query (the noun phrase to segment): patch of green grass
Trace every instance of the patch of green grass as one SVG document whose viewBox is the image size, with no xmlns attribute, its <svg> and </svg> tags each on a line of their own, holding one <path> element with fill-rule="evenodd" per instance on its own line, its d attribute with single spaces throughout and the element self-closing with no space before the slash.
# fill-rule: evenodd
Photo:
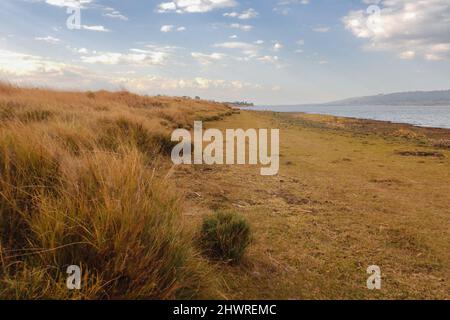
<svg viewBox="0 0 450 320">
<path fill-rule="evenodd" d="M 251 242 L 251 231 L 249 223 L 241 216 L 233 212 L 219 212 L 216 214 L 204 219 L 200 236 L 201 245 L 207 254 L 216 259 L 234 263 L 239 262 L 242 258 L 247 248 Z"/>
</svg>

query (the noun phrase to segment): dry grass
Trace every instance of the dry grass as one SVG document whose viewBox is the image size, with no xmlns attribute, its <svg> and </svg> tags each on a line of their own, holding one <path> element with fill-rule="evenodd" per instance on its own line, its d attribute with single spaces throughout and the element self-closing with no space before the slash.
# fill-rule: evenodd
<svg viewBox="0 0 450 320">
<path fill-rule="evenodd" d="M 446 143 L 450 136 L 450 130 L 429 129 L 371 121 L 309 115 L 282 115 L 244 111 L 234 114 L 224 106 L 201 101 L 158 97 L 141 97 L 127 93 L 90 92 L 86 93 L 57 92 L 0 85 L 0 298 L 17 299 L 138 299 L 211 298 L 219 295 L 217 279 L 226 279 L 225 294 L 228 298 L 251 299 L 447 299 L 449 294 L 450 246 L 449 208 L 450 154 Z M 261 177 L 256 166 L 182 166 L 168 172 L 169 132 L 178 127 L 190 128 L 195 119 L 215 121 L 212 126 L 224 130 L 230 128 L 281 128 L 280 176 Z M 251 225 L 253 242 L 239 265 L 213 264 L 202 259 L 193 245 L 193 232 L 201 229 L 203 218 L 222 210 L 237 210 Z M 69 291 L 66 287 L 66 267 L 73 264 L 80 265 L 83 272 L 82 291 Z M 367 266 L 380 265 L 382 273 L 382 291 L 371 291 L 366 288 Z M 190 199 L 180 198 L 185 190 Z"/>
<path fill-rule="evenodd" d="M 258 166 L 183 167 L 178 170 L 179 187 L 188 189 L 191 195 L 190 221 L 198 228 L 203 218 L 218 210 L 236 210 L 249 221 L 252 228 L 253 241 L 240 266 L 219 265 L 219 274 L 223 275 L 229 289 L 225 292 L 230 298 L 241 299 L 448 299 L 450 290 L 450 196 L 449 192 L 450 170 L 450 151 L 427 145 L 413 137 L 405 138 L 378 133 L 397 131 L 398 126 L 379 122 L 380 131 L 372 121 L 365 128 L 362 120 L 356 127 L 346 128 L 347 119 L 339 119 L 344 128 L 328 128 L 328 123 L 336 120 L 331 117 L 316 117 L 243 111 L 239 114 L 208 125 L 223 130 L 231 128 L 280 128 L 280 175 L 271 177 L 260 177 Z M 382 274 L 382 290 L 367 290 L 367 267 L 374 264 L 380 266 Z M 446 138 L 450 130 L 417 129 L 421 135 Z M 397 151 L 412 151 L 440 152 L 443 156 L 422 156 L 418 153 L 403 157 Z"/>
<path fill-rule="evenodd" d="M 167 162 L 166 156 L 172 145 L 169 134 L 174 127 L 190 127 L 195 119 L 220 116 L 230 111 L 222 105 L 199 101 L 165 98 L 142 97 L 125 92 L 112 93 L 106 92 L 75 93 L 21 88 L 0 84 L 0 297 L 4 299 L 62 299 L 71 298 L 94 299 L 140 299 L 209 298 L 217 295 L 216 283 L 210 275 L 211 268 L 198 254 L 192 245 L 192 238 L 184 229 L 181 215 L 182 201 L 165 175 L 162 164 Z M 80 265 L 83 272 L 82 291 L 69 291 L 66 287 L 66 268 L 70 265 Z"/>
<path fill-rule="evenodd" d="M 200 235 L 199 236 L 200 243 L 207 254 L 216 259 L 231 263 L 237 263 L 241 261 L 247 248 L 251 242 L 251 230 L 250 226 L 246 220 L 235 212 L 230 211 L 228 212 L 218 212 L 204 219 Z"/>
<path fill-rule="evenodd" d="M 439 139 L 441 140 L 434 141 L 434 143 L 433 145 L 438 148 L 446 149 L 450 149 L 450 139 Z"/>
</svg>

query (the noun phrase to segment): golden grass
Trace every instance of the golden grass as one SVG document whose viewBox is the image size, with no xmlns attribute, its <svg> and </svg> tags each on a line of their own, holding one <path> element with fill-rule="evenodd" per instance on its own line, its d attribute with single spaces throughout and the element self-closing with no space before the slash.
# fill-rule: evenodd
<svg viewBox="0 0 450 320">
<path fill-rule="evenodd" d="M 162 97 L 141 97 L 125 92 L 59 92 L 0 85 L 0 299 L 188 299 L 222 297 L 249 299 L 418 299 L 448 298 L 450 263 L 449 188 L 450 174 L 449 130 L 417 128 L 380 122 L 311 115 L 284 115 L 243 111 L 230 117 L 231 110 L 222 105 L 201 101 Z M 210 125 L 223 130 L 230 128 L 279 128 L 281 135 L 280 176 L 261 177 L 257 166 L 182 166 L 169 171 L 167 153 L 171 146 L 168 136 L 175 127 L 190 128 L 196 119 L 216 121 Z M 203 218 L 218 210 L 236 210 L 248 220 L 252 228 L 253 242 L 240 265 L 212 264 L 201 258 L 193 244 L 193 233 L 201 228 Z M 69 291 L 66 287 L 66 267 L 73 264 L 81 266 L 83 272 L 82 291 Z M 367 266 L 380 265 L 382 273 L 382 291 L 371 291 L 366 288 Z M 225 289 L 219 287 L 217 281 L 223 277 L 226 281 Z M 185 191 L 189 199 L 179 196 Z"/>
<path fill-rule="evenodd" d="M 433 139 L 449 137 L 450 130 L 418 129 L 411 127 L 407 129 L 432 138 L 425 144 L 414 137 L 400 137 L 392 135 L 400 126 L 370 122 L 339 119 L 344 128 L 327 125 L 338 121 L 334 117 L 266 113 L 243 111 L 219 122 L 209 123 L 207 126 L 223 130 L 231 128 L 280 128 L 280 175 L 272 177 L 260 177 L 258 166 L 181 167 L 178 171 L 179 186 L 188 190 L 192 203 L 188 211 L 192 225 L 197 229 L 203 218 L 218 210 L 236 210 L 248 220 L 252 228 L 253 241 L 240 266 L 220 265 L 218 274 L 223 276 L 227 283 L 227 296 L 234 299 L 448 299 L 450 290 L 450 195 L 449 191 L 450 171 L 450 151 L 433 147 Z M 379 265 L 382 273 L 382 290 L 367 290 L 367 268 L 371 265 Z M 444 156 L 424 156 L 419 152 L 440 153 Z M 415 151 L 408 156 L 401 155 L 398 151 Z M 347 122 L 353 123 L 348 129 Z"/>
<path fill-rule="evenodd" d="M 143 299 L 208 298 L 218 296 L 216 282 L 211 276 L 211 267 L 199 256 L 183 226 L 181 212 L 182 200 L 165 176 L 162 164 L 172 145 L 169 134 L 173 128 L 190 127 L 195 119 L 219 116 L 231 112 L 226 106 L 207 102 L 163 97 L 142 97 L 126 92 L 94 92 L 84 93 L 26 89 L 0 84 L 0 298 L 7 299 Z M 83 272 L 82 290 L 69 291 L 66 287 L 66 268 L 70 265 L 80 265 Z"/>
</svg>

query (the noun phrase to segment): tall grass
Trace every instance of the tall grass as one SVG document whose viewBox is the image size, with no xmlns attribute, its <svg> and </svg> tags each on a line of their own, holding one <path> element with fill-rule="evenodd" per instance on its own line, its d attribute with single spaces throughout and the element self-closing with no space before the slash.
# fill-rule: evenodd
<svg viewBox="0 0 450 320">
<path fill-rule="evenodd" d="M 217 286 L 211 275 L 211 268 L 194 249 L 191 238 L 184 231 L 181 211 L 183 199 L 178 196 L 171 182 L 165 178 L 162 169 L 171 146 L 169 135 L 173 127 L 188 126 L 197 118 L 224 114 L 229 110 L 221 105 L 197 101 L 142 97 L 125 92 L 117 93 L 100 92 L 88 93 L 55 92 L 35 89 L 23 89 L 0 84 L 0 298 L 13 299 L 142 299 L 211 298 L 217 294 Z M 70 265 L 79 265 L 82 270 L 82 289 L 71 291 L 66 288 L 66 268 Z"/>
</svg>

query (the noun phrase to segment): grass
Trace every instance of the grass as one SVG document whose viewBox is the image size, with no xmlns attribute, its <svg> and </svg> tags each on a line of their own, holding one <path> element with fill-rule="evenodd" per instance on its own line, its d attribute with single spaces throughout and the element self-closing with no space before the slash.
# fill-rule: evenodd
<svg viewBox="0 0 450 320">
<path fill-rule="evenodd" d="M 401 126 L 383 123 L 375 123 L 330 117 L 293 114 L 279 114 L 242 111 L 219 122 L 208 123 L 207 127 L 222 129 L 235 128 L 280 128 L 280 175 L 272 177 L 260 177 L 259 166 L 182 167 L 178 169 L 178 185 L 189 192 L 191 204 L 188 210 L 192 227 L 196 228 L 216 210 L 237 210 L 252 226 L 253 243 L 247 250 L 246 257 L 239 266 L 219 265 L 217 274 L 227 280 L 226 296 L 236 299 L 448 299 L 450 263 L 450 195 L 448 191 L 450 178 L 450 151 L 433 146 L 435 139 L 447 139 L 450 131 L 407 127 L 413 134 L 401 138 L 394 134 Z M 379 265 L 382 273 L 382 290 L 372 290 L 366 288 L 367 268 L 372 265 Z M 398 151 L 414 151 L 408 156 L 400 155 Z M 442 154 L 443 156 L 420 156 L 424 154 Z"/>
<path fill-rule="evenodd" d="M 206 253 L 214 258 L 227 262 L 234 263 L 240 262 L 247 248 L 251 242 L 251 231 L 248 222 L 241 216 L 234 212 L 219 212 L 211 216 L 205 218 L 203 222 L 200 237 L 200 242 Z"/>
<path fill-rule="evenodd" d="M 195 120 L 206 115 L 211 117 L 227 113 L 229 109 L 221 105 L 199 101 L 180 101 L 170 98 L 141 97 L 125 92 L 114 93 L 100 92 L 78 93 L 19 88 L 0 84 L 0 298 L 7 299 L 191 299 L 216 297 L 220 294 L 217 280 L 211 274 L 213 267 L 201 257 L 193 244 L 193 238 L 184 226 L 182 211 L 184 199 L 174 190 L 173 182 L 166 178 L 167 155 L 172 145 L 170 139 L 171 127 L 188 127 Z M 80 265 L 83 275 L 82 290 L 69 291 L 66 287 L 66 268 L 70 265 Z"/>
<path fill-rule="evenodd" d="M 221 105 L 203 101 L 164 97 L 142 97 L 126 92 L 59 92 L 0 85 L 0 297 L 4 299 L 193 299 L 222 297 L 248 299 L 447 299 L 449 290 L 450 256 L 449 193 L 450 169 L 449 130 L 418 128 L 381 122 L 312 115 L 238 112 Z M 223 130 L 235 128 L 280 128 L 280 175 L 262 178 L 258 166 L 186 166 L 172 167 L 167 155 L 173 143 L 168 138 L 174 128 L 191 128 L 194 120 L 209 121 L 205 126 Z M 245 247 L 245 258 L 238 264 L 229 264 L 205 259 L 196 245 L 196 234 L 203 228 L 215 249 L 219 239 L 233 239 L 236 230 L 247 230 L 247 223 L 251 226 L 252 244 L 246 248 L 247 241 L 238 241 L 237 254 L 220 249 L 218 257 L 239 258 Z M 82 268 L 82 290 L 69 291 L 66 287 L 66 267 L 74 263 Z M 381 266 L 382 290 L 366 289 L 367 268 L 371 265 Z M 236 211 L 244 220 L 212 215 L 221 211 Z M 235 248 L 235 241 L 225 242 L 229 248 Z"/>
</svg>

